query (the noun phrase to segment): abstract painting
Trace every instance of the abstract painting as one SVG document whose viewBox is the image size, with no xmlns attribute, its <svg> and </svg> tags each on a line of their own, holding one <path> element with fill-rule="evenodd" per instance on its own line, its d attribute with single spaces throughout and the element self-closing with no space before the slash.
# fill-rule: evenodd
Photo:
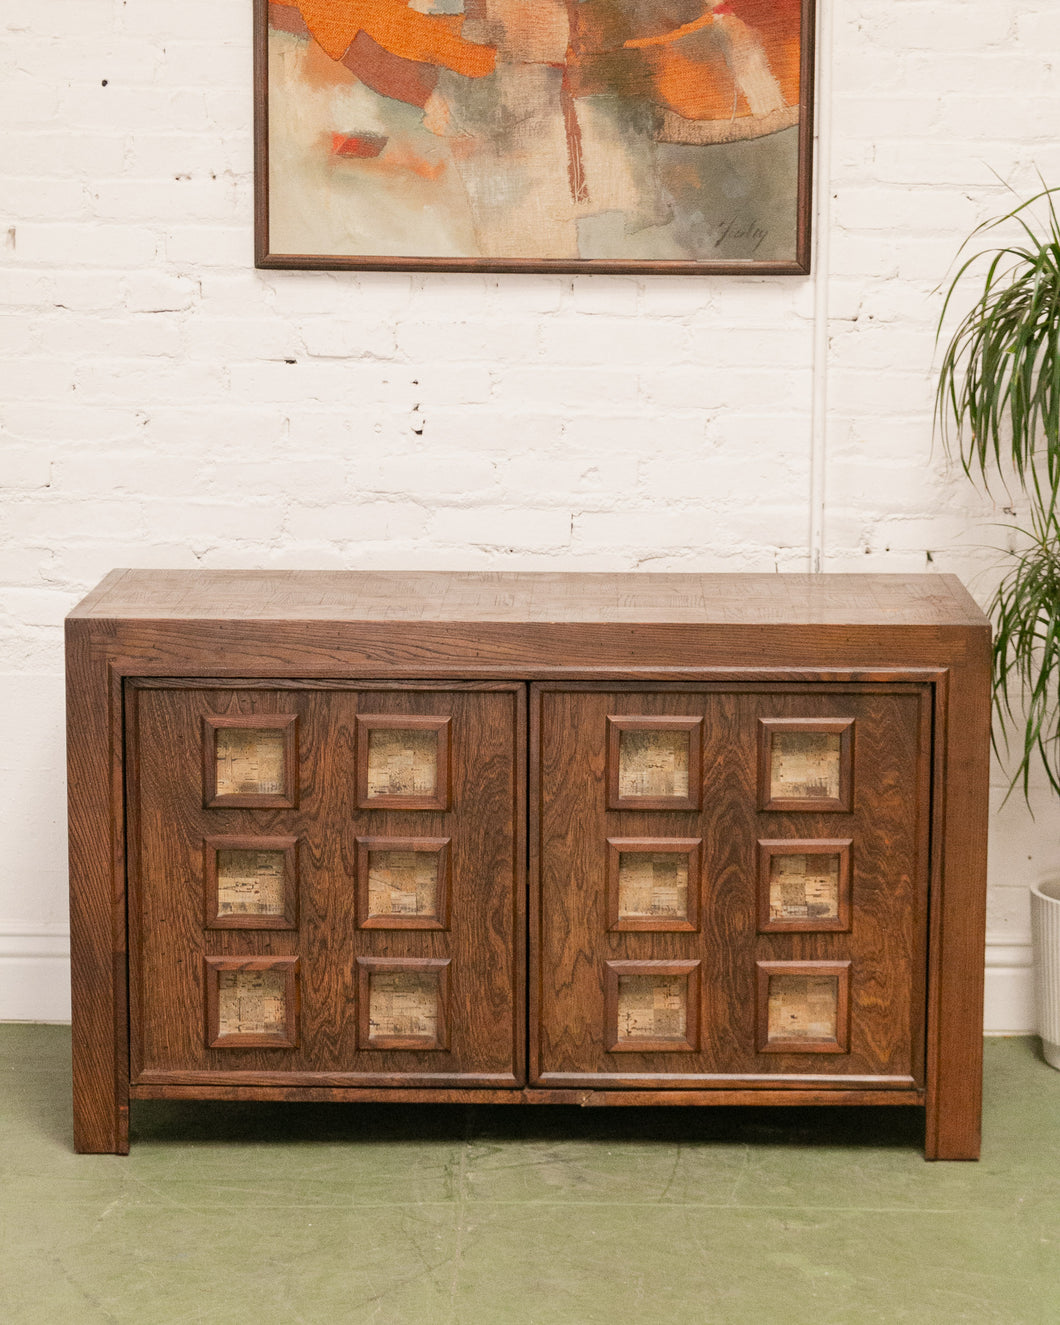
<svg viewBox="0 0 1060 1325">
<path fill-rule="evenodd" d="M 256 0 L 257 261 L 259 266 L 411 270 L 801 273 L 808 270 L 814 0 Z"/>
</svg>

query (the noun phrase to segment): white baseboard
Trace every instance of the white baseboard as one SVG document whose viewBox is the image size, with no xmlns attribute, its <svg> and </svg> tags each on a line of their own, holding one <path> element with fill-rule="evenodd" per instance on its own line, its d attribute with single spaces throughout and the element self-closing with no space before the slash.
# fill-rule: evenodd
<svg viewBox="0 0 1060 1325">
<path fill-rule="evenodd" d="M 68 1022 L 70 1018 L 70 945 L 68 933 L 59 927 L 45 931 L 3 926 L 0 930 L 0 1021 Z"/>
<path fill-rule="evenodd" d="M 0 1021 L 62 1022 L 70 1020 L 69 962 L 69 936 L 59 928 L 45 932 L 0 926 Z M 1035 1032 L 1035 1016 L 1030 943 L 988 937 L 986 952 L 986 982 L 984 1028 L 987 1034 L 1025 1034 Z"/>
<path fill-rule="evenodd" d="M 1031 940 L 1013 943 L 1010 938 L 994 938 L 988 935 L 986 949 L 984 1028 L 987 1034 L 1001 1035 L 1035 1033 L 1036 1023 Z"/>
</svg>

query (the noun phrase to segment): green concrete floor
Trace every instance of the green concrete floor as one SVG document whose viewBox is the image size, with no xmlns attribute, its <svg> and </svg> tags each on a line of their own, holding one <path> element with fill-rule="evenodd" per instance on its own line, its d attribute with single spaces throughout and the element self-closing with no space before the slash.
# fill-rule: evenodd
<svg viewBox="0 0 1060 1325">
<path fill-rule="evenodd" d="M 917 1110 L 633 1110 L 153 1103 L 134 1106 L 131 1156 L 75 1156 L 70 1146 L 69 1031 L 61 1026 L 0 1025 L 0 1322 L 9 1325 L 93 1325 L 97 1322 L 371 1325 L 828 1325 L 1060 1322 L 1060 1074 L 1042 1063 L 1035 1039 L 987 1040 L 984 1157 L 979 1164 L 926 1164 L 920 1156 L 922 1120 Z"/>
</svg>

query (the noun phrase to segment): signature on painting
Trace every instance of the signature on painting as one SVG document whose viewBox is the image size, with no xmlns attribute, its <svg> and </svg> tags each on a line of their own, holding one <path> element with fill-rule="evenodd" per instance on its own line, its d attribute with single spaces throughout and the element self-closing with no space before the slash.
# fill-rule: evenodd
<svg viewBox="0 0 1060 1325">
<path fill-rule="evenodd" d="M 736 241 L 746 241 L 750 254 L 755 254 L 767 238 L 769 232 L 755 218 L 733 218 L 716 224 L 714 228 L 714 247 L 717 249 Z"/>
</svg>

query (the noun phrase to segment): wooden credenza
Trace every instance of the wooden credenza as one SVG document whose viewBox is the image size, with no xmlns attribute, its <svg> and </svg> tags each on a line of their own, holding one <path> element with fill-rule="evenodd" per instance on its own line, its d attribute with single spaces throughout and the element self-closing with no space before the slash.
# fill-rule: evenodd
<svg viewBox="0 0 1060 1325">
<path fill-rule="evenodd" d="M 75 1142 L 79 1151 L 126 1152 L 130 1098 L 460 1101 L 603 1104 L 916 1104 L 925 1108 L 928 1157 L 976 1158 L 979 1142 L 990 662 L 988 622 L 953 577 L 115 571 L 71 613 L 67 625 Z"/>
</svg>

